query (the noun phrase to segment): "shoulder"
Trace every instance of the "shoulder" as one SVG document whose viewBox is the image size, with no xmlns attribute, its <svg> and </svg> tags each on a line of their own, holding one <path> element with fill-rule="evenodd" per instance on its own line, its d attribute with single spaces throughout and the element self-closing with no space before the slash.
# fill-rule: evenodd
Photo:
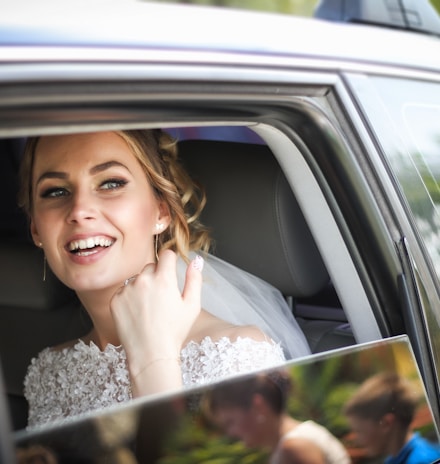
<svg viewBox="0 0 440 464">
<path fill-rule="evenodd" d="M 189 337 L 192 341 L 199 342 L 208 337 L 213 341 L 217 341 L 223 338 L 227 338 L 233 342 L 241 338 L 245 338 L 259 342 L 271 342 L 272 340 L 258 328 L 250 325 L 242 326 L 233 325 L 205 311 L 202 311 L 201 315 L 194 325 L 189 335 Z"/>
<path fill-rule="evenodd" d="M 303 437 L 292 437 L 284 440 L 279 449 L 280 464 L 287 464 L 293 462 L 300 464 L 307 464 L 311 463 L 316 464 L 325 464 L 325 458 L 321 449 L 310 440 Z"/>
</svg>

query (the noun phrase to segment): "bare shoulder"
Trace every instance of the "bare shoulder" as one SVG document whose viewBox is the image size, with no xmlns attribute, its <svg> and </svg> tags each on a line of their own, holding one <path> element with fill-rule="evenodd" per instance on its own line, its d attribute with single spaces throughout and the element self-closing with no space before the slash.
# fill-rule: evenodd
<svg viewBox="0 0 440 464">
<path fill-rule="evenodd" d="M 294 462 L 300 464 L 325 464 L 325 458 L 321 449 L 312 442 L 312 441 L 302 437 L 294 437 L 284 441 L 281 446 L 280 453 L 280 464 L 286 464 Z"/>
<path fill-rule="evenodd" d="M 252 325 L 240 326 L 229 323 L 210 314 L 203 310 L 201 316 L 196 322 L 191 330 L 190 337 L 192 340 L 199 341 L 208 336 L 213 340 L 216 341 L 224 337 L 226 337 L 233 341 L 237 340 L 239 338 L 249 338 L 256 341 L 270 341 L 271 339 L 257 327 Z"/>
</svg>

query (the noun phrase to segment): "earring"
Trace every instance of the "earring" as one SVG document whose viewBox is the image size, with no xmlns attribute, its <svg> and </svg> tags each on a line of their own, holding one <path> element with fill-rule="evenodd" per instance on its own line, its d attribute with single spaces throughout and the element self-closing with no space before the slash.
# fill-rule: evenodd
<svg viewBox="0 0 440 464">
<path fill-rule="evenodd" d="M 43 266 L 43 282 L 47 281 L 46 280 L 47 272 L 47 261 L 46 256 L 44 253 Z"/>
<path fill-rule="evenodd" d="M 158 234 L 157 234 L 155 235 L 154 236 L 154 242 L 155 254 L 156 262 L 160 261 L 159 260 L 158 253 Z"/>
<path fill-rule="evenodd" d="M 158 253 L 158 238 L 160 231 L 162 231 L 164 228 L 164 224 L 162 223 L 156 223 L 155 226 L 157 232 L 159 233 L 155 234 L 154 242 L 155 252 L 156 262 L 160 261 L 159 260 Z"/>
</svg>

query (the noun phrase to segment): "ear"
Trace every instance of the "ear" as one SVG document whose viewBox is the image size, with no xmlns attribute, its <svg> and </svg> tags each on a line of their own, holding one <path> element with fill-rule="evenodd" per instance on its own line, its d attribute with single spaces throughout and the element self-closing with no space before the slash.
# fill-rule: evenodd
<svg viewBox="0 0 440 464">
<path fill-rule="evenodd" d="M 396 416 L 392 413 L 387 413 L 380 419 L 379 423 L 382 428 L 387 429 L 393 427 L 396 421 Z"/>
<path fill-rule="evenodd" d="M 261 394 L 257 393 L 255 393 L 252 398 L 252 400 L 251 407 L 255 410 L 259 412 L 265 411 L 267 408 L 267 403 L 266 401 Z"/>
<path fill-rule="evenodd" d="M 161 225 L 153 232 L 156 234 L 161 233 L 168 228 L 171 222 L 171 217 L 168 206 L 164 201 L 160 201 L 158 205 L 158 215 L 156 223 L 156 225 Z"/>
<path fill-rule="evenodd" d="M 35 223 L 31 217 L 30 226 L 30 230 L 33 241 L 36 246 L 41 248 L 42 247 L 42 243 L 36 227 Z"/>
</svg>

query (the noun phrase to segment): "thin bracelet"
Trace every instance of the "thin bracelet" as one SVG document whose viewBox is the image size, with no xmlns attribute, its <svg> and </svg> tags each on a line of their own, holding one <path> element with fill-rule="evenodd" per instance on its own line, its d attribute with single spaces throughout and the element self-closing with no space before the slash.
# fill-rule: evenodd
<svg viewBox="0 0 440 464">
<path fill-rule="evenodd" d="M 133 380 L 135 379 L 144 372 L 152 365 L 158 362 L 167 361 L 173 361 L 177 362 L 180 367 L 181 362 L 179 358 L 158 358 L 151 361 L 144 366 L 133 378 Z"/>
</svg>

